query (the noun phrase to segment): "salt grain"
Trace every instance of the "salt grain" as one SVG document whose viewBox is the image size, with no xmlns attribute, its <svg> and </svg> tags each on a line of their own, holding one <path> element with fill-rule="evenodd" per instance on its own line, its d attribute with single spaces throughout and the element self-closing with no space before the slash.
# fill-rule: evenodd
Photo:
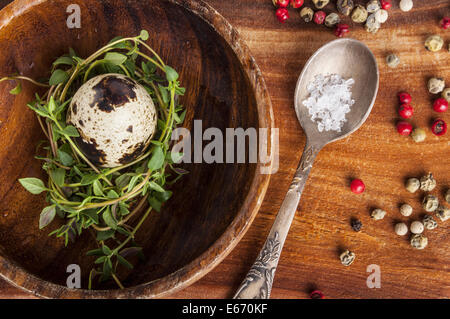
<svg viewBox="0 0 450 319">
<path fill-rule="evenodd" d="M 310 95 L 308 99 L 304 100 L 302 104 L 307 107 L 312 121 L 316 121 L 319 132 L 334 130 L 340 132 L 346 120 L 345 115 L 350 112 L 350 108 L 355 102 L 352 98 L 351 86 L 355 83 L 352 78 L 346 80 L 337 74 L 328 74 L 326 75 L 320 74 L 315 76 L 315 79 L 306 87 Z"/>
</svg>

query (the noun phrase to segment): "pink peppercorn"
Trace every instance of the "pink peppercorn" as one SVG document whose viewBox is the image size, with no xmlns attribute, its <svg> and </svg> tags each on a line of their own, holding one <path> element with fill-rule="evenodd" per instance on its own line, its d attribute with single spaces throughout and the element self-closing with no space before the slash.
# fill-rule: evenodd
<svg viewBox="0 0 450 319">
<path fill-rule="evenodd" d="M 381 0 L 381 5 L 382 9 L 387 10 L 389 10 L 392 6 L 391 1 L 389 0 Z"/>
<path fill-rule="evenodd" d="M 313 299 L 324 299 L 325 296 L 324 295 L 321 291 L 317 290 L 315 290 L 310 293 L 310 298 Z"/>
<path fill-rule="evenodd" d="M 405 121 L 401 121 L 397 123 L 397 130 L 400 135 L 402 135 L 407 136 L 411 134 L 413 128 L 411 124 Z"/>
<path fill-rule="evenodd" d="M 441 136 L 446 134 L 447 130 L 447 125 L 445 121 L 441 119 L 437 119 L 433 122 L 431 130 L 433 134 L 437 136 Z"/>
<path fill-rule="evenodd" d="M 304 4 L 304 0 L 291 0 L 291 6 L 294 8 L 299 8 Z"/>
<path fill-rule="evenodd" d="M 356 194 L 360 194 L 364 192 L 365 188 L 365 185 L 363 181 L 359 179 L 354 179 L 351 183 L 350 187 L 352 192 Z"/>
<path fill-rule="evenodd" d="M 444 17 L 440 22 L 440 27 L 445 30 L 449 28 L 450 28 L 450 18 L 448 17 Z"/>
<path fill-rule="evenodd" d="M 289 5 L 289 0 L 277 0 L 276 3 L 276 5 L 280 8 L 287 8 Z"/>
<path fill-rule="evenodd" d="M 321 25 L 319 24 L 323 24 L 326 17 L 326 13 L 325 12 L 320 10 L 320 11 L 315 12 L 314 17 L 314 19 L 313 19 L 315 23 Z"/>
<path fill-rule="evenodd" d="M 412 102 L 412 98 L 410 94 L 406 92 L 400 92 L 399 91 L 398 96 L 400 103 L 404 104 L 404 103 L 408 104 Z"/>
<path fill-rule="evenodd" d="M 409 104 L 404 103 L 404 104 L 401 105 L 398 112 L 401 117 L 405 119 L 411 118 L 413 115 L 414 111 L 413 107 Z"/>
<path fill-rule="evenodd" d="M 446 99 L 442 98 L 439 98 L 434 101 L 433 106 L 434 111 L 439 112 L 443 112 L 447 111 L 448 107 L 448 103 Z"/>
<path fill-rule="evenodd" d="M 349 32 L 349 26 L 346 24 L 339 24 L 336 26 L 335 35 L 338 37 L 342 37 L 347 33 Z"/>
<path fill-rule="evenodd" d="M 280 8 L 276 10 L 276 16 L 279 21 L 279 22 L 284 23 L 289 19 L 289 13 L 287 9 L 283 8 Z"/>
</svg>

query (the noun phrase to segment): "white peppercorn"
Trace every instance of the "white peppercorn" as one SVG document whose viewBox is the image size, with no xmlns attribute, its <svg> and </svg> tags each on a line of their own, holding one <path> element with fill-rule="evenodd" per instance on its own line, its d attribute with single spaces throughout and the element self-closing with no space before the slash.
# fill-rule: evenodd
<svg viewBox="0 0 450 319">
<path fill-rule="evenodd" d="M 435 213 L 438 218 L 443 222 L 448 221 L 446 220 L 450 219 L 450 210 L 449 208 L 442 205 L 441 206 L 440 204 Z"/>
<path fill-rule="evenodd" d="M 367 19 L 365 25 L 366 32 L 375 33 L 380 29 L 381 25 L 376 19 L 375 16 L 375 14 L 371 14 Z"/>
<path fill-rule="evenodd" d="M 349 16 L 354 7 L 354 1 L 352 0 L 338 0 L 337 3 L 337 8 L 340 13 L 346 16 Z"/>
<path fill-rule="evenodd" d="M 437 197 L 432 195 L 428 195 L 423 199 L 422 206 L 426 212 L 432 212 L 436 210 L 439 206 L 439 201 Z"/>
<path fill-rule="evenodd" d="M 411 243 L 411 246 L 417 249 L 423 249 L 427 246 L 428 242 L 428 238 L 421 234 L 415 234 L 413 235 L 412 235 L 410 243 Z"/>
<path fill-rule="evenodd" d="M 321 9 L 325 7 L 329 2 L 329 0 L 313 0 L 313 2 L 315 6 L 317 9 Z"/>
<path fill-rule="evenodd" d="M 425 48 L 430 51 L 435 52 L 441 50 L 443 46 L 444 42 L 442 38 L 438 35 L 432 35 L 427 38 L 425 42 Z"/>
<path fill-rule="evenodd" d="M 419 191 L 420 185 L 420 181 L 416 178 L 409 178 L 407 181 L 405 186 L 408 191 L 412 193 L 415 193 L 418 189 Z"/>
<path fill-rule="evenodd" d="M 397 223 L 395 226 L 395 233 L 400 236 L 403 236 L 407 234 L 408 230 L 408 228 L 406 224 L 404 223 Z"/>
<path fill-rule="evenodd" d="M 413 208 L 409 205 L 407 204 L 403 204 L 400 208 L 400 212 L 402 215 L 406 217 L 410 216 L 413 212 Z"/>
<path fill-rule="evenodd" d="M 328 14 L 325 19 L 325 23 L 324 21 L 325 26 L 329 27 L 333 27 L 334 26 L 340 22 L 340 18 L 338 14 L 333 12 L 333 13 Z"/>
<path fill-rule="evenodd" d="M 416 234 L 421 234 L 424 230 L 424 225 L 419 221 L 415 221 L 411 223 L 410 229 L 411 233 Z"/>
<path fill-rule="evenodd" d="M 371 218 L 375 220 L 380 220 L 384 218 L 386 214 L 386 213 L 384 210 L 380 209 L 376 209 L 374 210 L 373 210 L 371 214 Z"/>
<path fill-rule="evenodd" d="M 436 186 L 437 185 L 436 181 L 433 176 L 432 173 L 429 173 L 429 174 L 422 177 L 421 176 L 420 183 L 420 188 L 422 191 L 429 192 L 433 190 Z"/>
<path fill-rule="evenodd" d="M 388 18 L 388 14 L 387 10 L 382 9 L 375 12 L 375 16 L 376 20 L 380 23 L 384 23 L 386 22 Z"/>
<path fill-rule="evenodd" d="M 422 221 L 425 228 L 429 230 L 433 230 L 434 229 L 438 226 L 437 223 L 431 215 L 425 215 Z"/>
<path fill-rule="evenodd" d="M 417 143 L 423 142 L 426 138 L 426 132 L 424 129 L 420 128 L 416 128 L 412 131 L 411 136 L 411 138 Z"/>
<path fill-rule="evenodd" d="M 367 12 L 372 13 L 374 13 L 380 10 L 381 6 L 379 0 L 370 0 L 367 4 L 366 6 Z"/>
<path fill-rule="evenodd" d="M 348 250 L 347 250 L 341 254 L 340 257 L 341 262 L 344 266 L 348 266 L 352 264 L 356 257 L 356 255 L 352 252 Z"/>
<path fill-rule="evenodd" d="M 386 58 L 387 65 L 392 68 L 396 68 L 400 63 L 400 61 L 399 57 L 395 54 L 391 53 L 393 54 L 389 54 Z"/>
<path fill-rule="evenodd" d="M 427 85 L 429 92 L 433 94 L 437 94 L 443 91 L 445 87 L 445 83 L 444 79 L 440 78 L 432 77 L 434 78 L 430 78 Z"/>
<path fill-rule="evenodd" d="M 413 1 L 411 0 L 401 0 L 399 4 L 400 9 L 405 12 L 406 12 L 410 11 L 413 7 Z"/>
<path fill-rule="evenodd" d="M 442 92 L 442 97 L 448 101 L 446 102 L 450 102 L 450 88 L 445 88 Z"/>
<path fill-rule="evenodd" d="M 307 23 L 311 22 L 313 18 L 314 14 L 314 10 L 308 7 L 304 7 L 300 12 L 300 15 L 303 20 Z"/>
</svg>

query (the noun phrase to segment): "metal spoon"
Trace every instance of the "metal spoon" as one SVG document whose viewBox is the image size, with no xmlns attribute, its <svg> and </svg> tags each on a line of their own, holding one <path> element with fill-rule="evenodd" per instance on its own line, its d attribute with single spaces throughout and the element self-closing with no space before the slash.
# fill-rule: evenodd
<svg viewBox="0 0 450 319">
<path fill-rule="evenodd" d="M 298 119 L 307 137 L 306 145 L 298 168 L 266 241 L 256 260 L 234 297 L 246 299 L 255 298 L 264 299 L 269 298 L 276 269 L 280 258 L 280 254 L 296 211 L 302 193 L 314 161 L 319 151 L 327 144 L 346 137 L 357 130 L 365 121 L 369 115 L 376 98 L 379 82 L 379 73 L 376 59 L 368 47 L 361 42 L 353 39 L 340 39 L 331 42 L 320 48 L 307 62 L 298 80 L 295 93 L 295 108 Z M 352 88 L 352 97 L 355 101 L 350 112 L 346 114 L 347 120 L 340 132 L 335 131 L 319 132 L 316 123 L 311 120 L 307 108 L 300 103 L 309 96 L 307 85 L 319 74 L 339 74 L 345 79 L 352 78 L 356 81 Z"/>
</svg>

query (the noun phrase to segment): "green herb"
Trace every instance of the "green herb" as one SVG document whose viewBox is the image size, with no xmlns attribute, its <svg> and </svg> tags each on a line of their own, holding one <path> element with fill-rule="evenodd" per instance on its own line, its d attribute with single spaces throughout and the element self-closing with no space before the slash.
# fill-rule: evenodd
<svg viewBox="0 0 450 319">
<path fill-rule="evenodd" d="M 41 83 L 24 76 L 12 76 L 1 78 L 0 82 L 13 80 L 17 83 L 11 94 L 19 94 L 21 89 L 21 79 L 49 89 L 43 96 L 36 95 L 36 99 L 28 104 L 29 108 L 37 114 L 40 125 L 48 139 L 47 155 L 35 157 L 43 162 L 43 169 L 48 173 L 48 184 L 37 178 L 24 178 L 19 180 L 23 187 L 34 195 L 46 192 L 48 205 L 42 210 L 39 220 L 39 228 L 48 227 L 56 217 L 64 219 L 64 224 L 49 234 L 63 239 L 66 245 L 87 230 L 94 232 L 98 248 L 89 251 L 86 256 L 96 256 L 91 260 L 95 266 L 90 272 L 88 288 L 92 288 L 95 281 L 114 280 L 120 288 L 124 288 L 117 274 L 120 267 L 130 270 L 134 267 L 127 258 L 136 255 L 142 255 L 142 248 L 137 246 L 135 239 L 136 233 L 153 210 L 160 212 L 163 204 L 171 198 L 172 192 L 165 189 L 187 172 L 172 166 L 181 158 L 182 154 L 176 153 L 172 154 L 170 150 L 170 142 L 173 129 L 184 120 L 185 110 L 177 102 L 177 95 L 183 95 L 185 91 L 178 81 L 179 75 L 172 67 L 165 65 L 162 59 L 145 42 L 149 37 L 148 31 L 143 30 L 138 37 L 117 37 L 85 59 L 78 56 L 73 49 L 53 62 L 51 76 L 48 83 Z M 65 114 L 72 97 L 81 85 L 94 76 L 110 72 L 118 73 L 131 77 L 142 85 L 153 97 L 158 113 L 158 125 L 150 148 L 136 160 L 123 166 L 112 168 L 99 168 L 89 161 L 77 145 L 76 140 L 80 135 L 77 129 L 65 122 Z M 140 48 L 145 47 L 145 54 Z"/>
</svg>

